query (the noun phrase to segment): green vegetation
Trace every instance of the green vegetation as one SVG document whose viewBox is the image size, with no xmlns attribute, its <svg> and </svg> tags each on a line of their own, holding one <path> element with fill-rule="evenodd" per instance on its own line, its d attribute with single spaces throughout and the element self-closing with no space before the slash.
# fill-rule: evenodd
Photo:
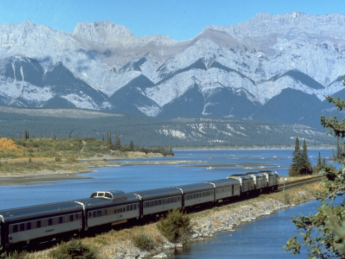
<svg viewBox="0 0 345 259">
<path fill-rule="evenodd" d="M 344 163 L 340 171 L 331 165 L 325 165 L 324 170 L 324 174 L 326 178 L 324 182 L 325 187 L 323 191 L 315 193 L 316 198 L 323 204 L 318 208 L 318 212 L 314 214 L 310 213 L 309 216 L 301 215 L 292 219 L 297 229 L 303 230 L 301 234 L 303 238 L 302 244 L 294 234 L 284 247 L 288 253 L 289 250 L 294 254 L 300 253 L 301 247 L 307 247 L 310 258 L 345 258 L 345 199 L 338 205 L 333 205 L 336 198 L 341 199 L 345 193 L 345 182 Z M 328 134 L 343 138 L 345 137 L 345 119 L 339 121 L 336 116 L 330 117 L 321 116 L 321 125 L 329 130 Z M 329 102 L 334 104 L 337 109 L 341 110 L 345 109 L 345 101 L 328 96 L 326 97 Z M 321 157 L 317 163 L 322 165 Z"/>
<path fill-rule="evenodd" d="M 52 138 L 43 138 L 35 139 L 31 138 L 23 139 L 17 139 L 13 140 L 5 138 L 0 138 L 0 158 L 10 158 L 33 157 L 55 157 L 55 162 L 60 162 L 63 158 L 68 160 L 71 162 L 77 162 L 77 158 L 90 157 L 98 155 L 110 155 L 116 150 L 124 152 L 129 151 L 141 151 L 147 153 L 151 152 L 160 153 L 163 155 L 173 155 L 172 149 L 171 147 L 167 148 L 160 147 L 156 148 L 144 148 L 136 147 L 135 149 L 132 141 L 132 147 L 120 145 L 120 141 L 119 136 L 114 144 L 93 138 L 68 138 L 64 139 Z"/>
<path fill-rule="evenodd" d="M 27 258 L 27 254 L 25 252 L 21 252 L 15 251 L 10 253 L 8 252 L 2 251 L 2 249 L 0 249 L 0 259 L 23 259 Z"/>
<path fill-rule="evenodd" d="M 132 243 L 138 248 L 143 251 L 149 251 L 153 249 L 154 249 L 154 243 L 153 239 L 149 236 L 143 233 L 135 235 L 132 239 Z"/>
<path fill-rule="evenodd" d="M 186 239 L 190 236 L 191 230 L 191 225 L 189 216 L 186 215 L 181 212 L 177 209 L 173 209 L 175 210 L 170 211 L 165 218 L 163 218 L 157 223 L 157 227 L 161 234 L 165 237 L 171 242 L 175 243 Z"/>
<path fill-rule="evenodd" d="M 308 157 L 306 141 L 304 140 L 303 144 L 303 148 L 301 151 L 299 144 L 299 139 L 300 138 L 296 137 L 295 145 L 295 149 L 293 153 L 293 157 L 292 162 L 289 169 L 289 176 L 306 175 L 312 174 L 312 166 L 310 162 Z"/>
<path fill-rule="evenodd" d="M 50 254 L 51 257 L 57 259 L 97 259 L 96 253 L 94 250 L 83 244 L 82 244 L 80 240 L 73 240 L 67 243 L 60 243 L 56 249 L 51 251 Z"/>
</svg>

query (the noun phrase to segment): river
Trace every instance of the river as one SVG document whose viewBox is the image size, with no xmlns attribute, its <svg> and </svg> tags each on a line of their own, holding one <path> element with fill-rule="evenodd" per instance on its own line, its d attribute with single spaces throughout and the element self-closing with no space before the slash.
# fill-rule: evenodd
<svg viewBox="0 0 345 259">
<path fill-rule="evenodd" d="M 280 176 L 288 176 L 288 169 L 291 162 L 293 150 L 206 150 L 196 151 L 186 150 L 182 151 L 175 151 L 175 157 L 128 160 L 115 161 L 123 165 L 118 167 L 95 168 L 94 172 L 82 174 L 93 179 L 83 179 L 67 180 L 15 186 L 0 186 L 0 210 L 3 209 L 89 197 L 91 193 L 97 190 L 122 190 L 126 192 L 158 188 L 225 178 L 229 175 L 262 170 L 273 170 L 278 172 Z M 292 234 L 298 235 L 291 222 L 290 217 L 301 213 L 308 214 L 316 208 L 314 201 L 291 209 L 280 211 L 272 216 L 263 218 L 251 223 L 245 224 L 237 229 L 237 233 L 220 233 L 214 238 L 187 246 L 171 258 L 286 258 L 290 258 L 292 254 L 285 254 L 281 247 Z M 321 156 L 329 159 L 332 155 L 332 150 L 309 150 L 308 154 L 313 166 L 317 163 L 318 153 L 321 152 Z M 184 164 L 158 164 L 167 162 L 171 163 L 184 160 Z M 299 258 L 306 258 L 306 254 Z M 142 164 L 136 166 L 138 162 Z"/>
</svg>

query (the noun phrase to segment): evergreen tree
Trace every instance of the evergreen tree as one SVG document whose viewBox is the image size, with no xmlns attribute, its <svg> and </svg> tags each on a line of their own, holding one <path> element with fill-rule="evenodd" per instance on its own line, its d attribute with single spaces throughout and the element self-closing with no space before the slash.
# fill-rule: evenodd
<svg viewBox="0 0 345 259">
<path fill-rule="evenodd" d="M 296 138 L 295 143 L 295 149 L 293 153 L 292 164 L 290 165 L 289 172 L 289 176 L 294 176 L 299 175 L 299 173 L 301 170 L 301 152 L 299 144 L 299 140 L 297 136 Z"/>
<path fill-rule="evenodd" d="M 321 167 L 322 165 L 322 161 L 320 151 L 319 153 L 317 162 L 317 166 Z"/>
<path fill-rule="evenodd" d="M 111 146 L 112 144 L 112 140 L 111 133 L 107 133 L 107 141 Z"/>
<path fill-rule="evenodd" d="M 310 213 L 309 216 L 301 215 L 292 219 L 297 229 L 301 230 L 302 239 L 298 239 L 295 235 L 289 239 L 285 247 L 286 251 L 290 251 L 294 254 L 300 253 L 301 247 L 307 247 L 309 255 L 308 258 L 345 258 L 345 218 L 344 209 L 345 203 L 343 199 L 345 192 L 345 180 L 344 165 L 339 169 L 331 165 L 327 165 L 324 158 L 321 165 L 325 165 L 324 172 L 325 177 L 323 191 L 315 193 L 315 197 L 322 203 L 315 214 Z M 321 126 L 330 129 L 328 133 L 341 138 L 345 138 L 345 119 L 339 121 L 336 116 L 330 117 L 321 116 Z M 334 104 L 340 111 L 345 109 L 345 100 L 337 99 L 331 96 L 325 97 L 329 102 Z M 333 201 L 338 197 L 342 202 L 337 204 Z"/>
<path fill-rule="evenodd" d="M 303 145 L 303 149 L 301 153 L 300 161 L 301 165 L 301 170 L 300 168 L 299 174 L 303 175 L 312 174 L 312 167 L 310 161 L 308 157 L 308 154 L 307 147 L 305 139 L 304 140 Z"/>
<path fill-rule="evenodd" d="M 130 150 L 133 151 L 134 151 L 134 145 L 132 140 L 131 139 L 129 146 Z"/>
<path fill-rule="evenodd" d="M 337 161 L 341 160 L 342 158 L 343 151 L 341 145 L 340 147 L 339 138 L 338 136 L 337 141 L 337 150 L 336 157 Z"/>
<path fill-rule="evenodd" d="M 121 143 L 120 138 L 118 134 L 116 134 L 115 138 L 115 142 L 114 146 L 116 150 L 120 150 L 121 148 Z"/>
</svg>

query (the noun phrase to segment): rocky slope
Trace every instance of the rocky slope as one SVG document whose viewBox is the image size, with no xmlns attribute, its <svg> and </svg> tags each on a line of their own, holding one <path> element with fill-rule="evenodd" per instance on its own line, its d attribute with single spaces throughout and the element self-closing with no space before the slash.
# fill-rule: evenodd
<svg viewBox="0 0 345 259">
<path fill-rule="evenodd" d="M 163 118 L 201 116 L 270 120 L 280 114 L 298 114 L 292 118 L 280 116 L 278 122 L 316 124 L 310 112 L 327 113 L 328 106 L 323 104 L 324 95 L 335 94 L 342 89 L 342 76 L 345 69 L 345 15 L 338 14 L 324 15 L 308 15 L 301 13 L 291 13 L 282 15 L 259 14 L 245 22 L 227 27 L 209 26 L 193 39 L 186 41 L 178 42 L 166 36 L 159 35 L 136 37 L 126 27 L 108 22 L 78 23 L 72 33 L 57 31 L 43 25 L 36 25 L 29 21 L 21 24 L 0 24 L 0 104 L 22 107 L 41 108 L 74 107 L 125 113 L 134 113 Z M 301 99 L 297 102 L 292 102 L 296 97 Z"/>
</svg>

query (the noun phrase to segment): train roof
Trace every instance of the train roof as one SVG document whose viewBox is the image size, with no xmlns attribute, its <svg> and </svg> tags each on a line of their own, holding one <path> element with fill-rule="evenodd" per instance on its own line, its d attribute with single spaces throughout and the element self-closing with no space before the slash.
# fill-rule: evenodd
<svg viewBox="0 0 345 259">
<path fill-rule="evenodd" d="M 270 171 L 266 170 L 268 171 L 262 170 L 264 171 L 258 171 L 261 173 L 266 173 L 272 175 L 276 174 L 278 173 L 274 171 Z"/>
<path fill-rule="evenodd" d="M 201 183 L 191 184 L 179 186 L 176 186 L 174 187 L 180 189 L 184 192 L 182 193 L 187 193 L 199 191 L 204 191 L 209 190 L 214 188 L 212 184 L 205 182 L 206 183 Z"/>
<path fill-rule="evenodd" d="M 263 177 L 263 173 L 261 172 L 249 172 L 245 174 L 250 175 L 255 175 L 257 177 Z"/>
<path fill-rule="evenodd" d="M 239 184 L 241 183 L 236 179 L 230 178 L 228 179 L 224 179 L 209 181 L 209 183 L 211 183 L 215 185 L 215 187 L 222 187 L 230 185 Z"/>
<path fill-rule="evenodd" d="M 51 214 L 65 213 L 66 212 L 80 211 L 82 210 L 82 206 L 73 201 L 67 201 L 65 202 L 61 202 L 46 204 L 36 205 L 10 209 L 2 210 L 1 209 L 0 214 L 3 218 L 4 222 L 21 219 L 22 218 L 26 218 L 28 219 L 33 217 L 50 215 Z"/>
<path fill-rule="evenodd" d="M 94 207 L 111 205 L 122 204 L 131 202 L 139 200 L 137 196 L 133 194 L 129 193 L 124 193 L 124 195 L 117 199 L 99 198 L 92 197 L 90 198 L 79 199 L 75 202 L 79 202 L 85 205 L 86 208 Z M 107 193 L 106 191 L 103 193 Z"/>
<path fill-rule="evenodd" d="M 134 194 L 138 195 L 142 198 L 145 199 L 149 199 L 159 197 L 165 197 L 179 195 L 181 194 L 181 191 L 178 189 L 174 187 L 166 187 L 168 188 L 163 188 L 157 189 L 147 190 L 135 192 L 131 192 Z"/>
<path fill-rule="evenodd" d="M 112 190 L 108 191 L 97 191 L 91 194 L 90 198 L 97 198 L 113 200 L 126 200 L 126 197 L 124 192 L 120 190 Z"/>
<path fill-rule="evenodd" d="M 232 178 L 238 178 L 239 177 L 243 179 L 247 179 L 251 177 L 250 176 L 245 174 L 234 174 L 229 176 L 228 175 L 227 179 Z"/>
</svg>

